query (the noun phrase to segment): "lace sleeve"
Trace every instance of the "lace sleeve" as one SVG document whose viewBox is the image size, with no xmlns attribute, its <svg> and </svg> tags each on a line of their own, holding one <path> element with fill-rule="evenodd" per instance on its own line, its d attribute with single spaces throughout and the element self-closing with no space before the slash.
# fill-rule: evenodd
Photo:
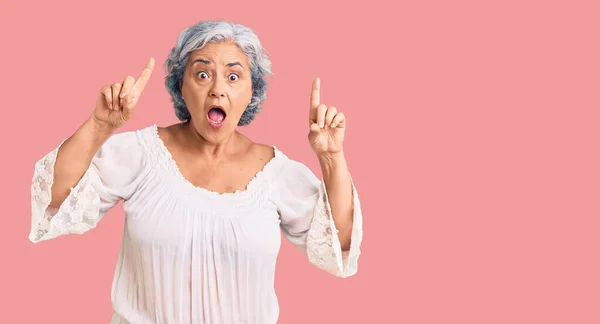
<svg viewBox="0 0 600 324">
<path fill-rule="evenodd" d="M 319 180 L 306 166 L 298 162 L 291 160 L 277 180 L 276 201 L 280 215 L 282 231 L 287 239 L 306 254 L 310 263 L 333 275 L 344 278 L 354 275 L 357 271 L 362 239 L 362 214 L 357 191 L 353 184 L 353 204 L 354 210 L 351 243 L 349 251 L 342 251 L 336 227 L 332 215 L 326 188 L 324 182 Z"/>
<path fill-rule="evenodd" d="M 35 243 L 68 234 L 82 234 L 95 227 L 109 209 L 116 205 L 118 201 L 130 195 L 135 188 L 141 163 L 141 150 L 133 145 L 135 140 L 133 132 L 114 135 L 104 144 L 94 157 L 90 165 L 80 180 L 71 190 L 64 202 L 57 208 L 52 208 L 50 204 L 52 195 L 51 189 L 54 181 L 54 167 L 59 150 L 64 141 L 40 160 L 36 162 L 31 187 L 31 200 L 32 214 L 29 238 L 31 242 Z"/>
<path fill-rule="evenodd" d="M 360 245 L 362 241 L 362 215 L 357 191 L 353 183 L 353 191 L 354 197 L 353 201 L 354 207 L 353 223 L 350 249 L 347 251 L 342 251 L 341 246 L 331 211 L 326 189 L 324 182 L 321 182 L 317 202 L 312 215 L 313 216 L 310 227 L 307 234 L 307 254 L 310 262 L 320 268 L 334 275 L 345 278 L 356 274 L 360 252 Z"/>
</svg>

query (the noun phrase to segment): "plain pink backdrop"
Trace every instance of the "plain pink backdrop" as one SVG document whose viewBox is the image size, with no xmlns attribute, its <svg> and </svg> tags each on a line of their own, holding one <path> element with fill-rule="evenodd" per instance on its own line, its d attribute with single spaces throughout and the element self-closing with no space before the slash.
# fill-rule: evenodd
<svg viewBox="0 0 600 324">
<path fill-rule="evenodd" d="M 120 206 L 109 213 L 97 228 L 82 236 L 68 236 L 35 245 L 28 241 L 31 212 L 30 187 L 34 163 L 71 133 L 90 115 L 100 86 L 140 72 L 150 55 L 159 63 L 131 121 L 122 131 L 157 123 L 162 126 L 177 122 L 164 86 L 162 64 L 181 30 L 203 19 L 225 19 L 247 24 L 257 33 L 272 57 L 274 73 L 263 112 L 243 131 L 257 141 L 274 144 L 294 158 L 302 160 L 319 176 L 321 170 L 306 141 L 309 97 L 312 77 L 322 77 L 322 102 L 335 105 L 348 116 L 347 156 L 364 208 L 364 239 L 358 275 L 346 280 L 337 279 L 309 265 L 305 257 L 286 242 L 279 257 L 276 286 L 281 306 L 280 323 L 581 323 L 600 323 L 600 154 L 600 63 L 600 8 L 597 1 L 389 1 L 328 1 L 276 2 L 254 1 L 88 1 L 3 2 L 0 12 L 2 91 L 1 101 L 2 263 L 0 298 L 2 323 L 108 323 L 111 314 L 110 287 L 122 234 L 123 216 Z"/>
</svg>

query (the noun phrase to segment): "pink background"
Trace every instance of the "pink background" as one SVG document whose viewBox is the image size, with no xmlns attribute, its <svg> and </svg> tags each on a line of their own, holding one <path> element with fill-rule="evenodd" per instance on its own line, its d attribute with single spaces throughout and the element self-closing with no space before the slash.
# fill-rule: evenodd
<svg viewBox="0 0 600 324">
<path fill-rule="evenodd" d="M 382 1 L 334 2 L 303 1 L 289 4 L 259 1 L 160 1 L 104 1 L 91 3 L 80 1 L 26 2 L 3 4 L 0 14 L 2 85 L 1 167 L 3 214 L 0 289 L 2 323 L 108 323 L 111 314 L 110 287 L 122 234 L 123 213 L 118 206 L 94 230 L 83 236 L 70 236 L 34 245 L 28 241 L 31 212 L 29 193 L 34 163 L 71 133 L 90 115 L 100 86 L 139 72 L 150 55 L 160 62 L 139 104 L 135 117 L 123 130 L 137 129 L 155 122 L 162 126 L 177 122 L 164 87 L 162 65 L 180 30 L 200 20 L 222 18 L 247 24 L 257 33 L 272 56 L 274 72 L 264 110 L 244 132 L 259 142 L 274 144 L 319 174 L 318 164 L 307 143 L 306 121 L 312 77 L 322 77 L 322 102 L 335 105 L 348 116 L 347 155 L 364 207 L 364 242 L 358 275 L 346 280 L 336 279 L 308 264 L 302 254 L 286 242 L 280 254 L 276 285 L 281 305 L 280 323 L 600 323 L 600 204 L 600 127 L 600 22 L 598 1 L 406 1 L 393 6 Z"/>
</svg>

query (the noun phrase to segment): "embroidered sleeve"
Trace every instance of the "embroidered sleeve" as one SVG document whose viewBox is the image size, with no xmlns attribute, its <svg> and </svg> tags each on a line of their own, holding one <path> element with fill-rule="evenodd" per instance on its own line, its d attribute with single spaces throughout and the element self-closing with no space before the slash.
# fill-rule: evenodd
<svg viewBox="0 0 600 324">
<path fill-rule="evenodd" d="M 344 278 L 354 275 L 357 271 L 362 239 L 362 214 L 358 194 L 353 182 L 353 223 L 350 250 L 342 251 L 336 227 L 332 215 L 325 184 L 321 181 L 303 164 L 291 160 L 277 180 L 277 203 L 280 215 L 282 231 L 287 239 L 306 254 L 310 263 L 333 275 Z"/>
<path fill-rule="evenodd" d="M 82 234 L 95 227 L 109 209 L 116 205 L 119 200 L 128 198 L 135 189 L 139 180 L 137 176 L 142 165 L 142 149 L 135 145 L 136 139 L 134 132 L 127 132 L 111 136 L 97 152 L 88 168 L 76 185 L 70 189 L 70 193 L 57 209 L 50 206 L 52 194 L 51 190 L 54 180 L 54 168 L 58 154 L 63 142 L 36 162 L 31 187 L 31 198 L 32 214 L 29 238 L 31 242 L 36 243 L 68 234 Z"/>
</svg>

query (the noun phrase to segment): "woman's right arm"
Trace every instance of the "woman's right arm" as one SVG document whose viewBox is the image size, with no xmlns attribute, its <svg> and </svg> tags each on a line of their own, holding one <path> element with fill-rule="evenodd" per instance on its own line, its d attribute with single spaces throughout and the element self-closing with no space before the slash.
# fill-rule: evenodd
<svg viewBox="0 0 600 324">
<path fill-rule="evenodd" d="M 138 187 L 144 160 L 144 152 L 139 142 L 137 132 L 127 132 L 114 135 L 115 131 L 132 117 L 134 108 L 150 76 L 154 66 L 154 60 L 150 59 L 138 80 L 128 75 L 123 82 L 105 86 L 101 89 L 93 114 L 69 137 L 48 153 L 36 163 L 31 188 L 32 210 L 31 228 L 29 238 L 34 243 L 67 234 L 82 234 L 95 227 L 106 212 L 122 199 L 128 199 Z"/>
<path fill-rule="evenodd" d="M 53 183 L 51 188 L 52 198 L 49 206 L 58 209 L 70 193 L 70 188 L 73 188 L 80 181 L 84 174 L 88 169 L 94 156 L 114 131 L 114 128 L 98 121 L 92 116 L 81 125 L 73 135 L 64 141 L 58 150 L 54 167 L 54 172 Z"/>
</svg>

